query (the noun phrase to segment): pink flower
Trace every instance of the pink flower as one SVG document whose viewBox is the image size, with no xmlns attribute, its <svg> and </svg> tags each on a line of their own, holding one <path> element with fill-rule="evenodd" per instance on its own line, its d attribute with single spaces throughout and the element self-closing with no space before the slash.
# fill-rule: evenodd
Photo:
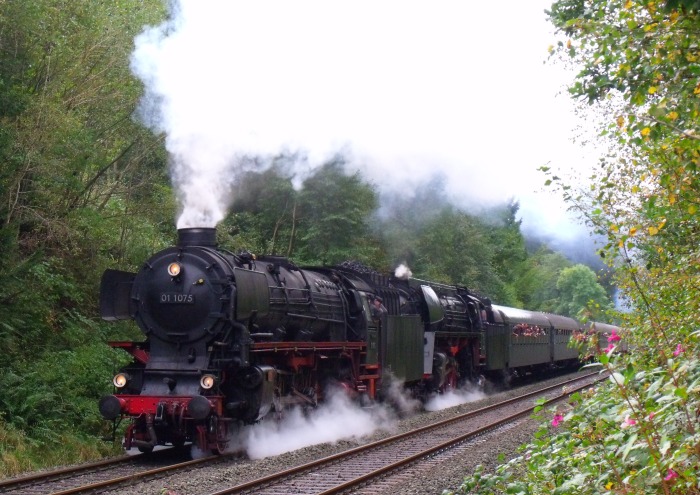
<svg viewBox="0 0 700 495">
<path fill-rule="evenodd" d="M 673 356 L 676 357 L 678 356 L 685 351 L 684 347 L 679 343 L 676 348 L 674 352 L 673 351 Z"/>
<path fill-rule="evenodd" d="M 636 425 L 636 420 L 633 419 L 628 416 L 630 415 L 626 415 L 624 420 L 621 426 L 624 429 L 634 425 Z"/>
<path fill-rule="evenodd" d="M 551 422 L 552 426 L 557 427 L 562 421 L 563 423 L 563 416 L 559 414 L 555 414 Z"/>
<path fill-rule="evenodd" d="M 615 348 L 615 345 L 612 343 L 610 343 L 604 351 L 607 355 L 608 354 Z"/>
<path fill-rule="evenodd" d="M 615 329 L 613 329 L 611 334 L 612 335 L 608 336 L 608 342 L 616 342 L 621 340 L 621 337 L 617 334 Z"/>
<path fill-rule="evenodd" d="M 675 478 L 679 477 L 679 474 L 672 469 L 670 468 L 669 467 L 667 475 L 664 478 L 665 481 L 669 481 Z"/>
<path fill-rule="evenodd" d="M 648 416 L 649 420 L 653 419 L 655 416 L 655 412 L 651 411 L 653 412 L 650 412 Z"/>
</svg>

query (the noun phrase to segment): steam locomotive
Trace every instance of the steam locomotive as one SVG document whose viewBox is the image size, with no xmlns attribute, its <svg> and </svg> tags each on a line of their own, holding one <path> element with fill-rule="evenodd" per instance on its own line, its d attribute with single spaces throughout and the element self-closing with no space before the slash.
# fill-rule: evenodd
<svg viewBox="0 0 700 495">
<path fill-rule="evenodd" d="M 104 320 L 133 319 L 146 336 L 144 342 L 111 342 L 133 356 L 133 362 L 113 376 L 115 393 L 101 398 L 99 407 L 102 417 L 115 422 L 130 418 L 123 446 L 150 452 L 156 445 L 193 443 L 203 451 L 223 452 L 238 428 L 294 406 L 315 407 L 331 387 L 339 387 L 359 401 L 370 402 L 384 396 L 393 377 L 402 381 L 419 397 L 457 387 L 463 381 L 476 381 L 485 376 L 578 364 L 578 351 L 568 345 L 571 339 L 588 331 L 572 318 L 499 306 L 463 287 L 383 275 L 352 262 L 332 267 L 297 267 L 286 258 L 270 256 L 256 257 L 248 253 L 237 254 L 218 248 L 214 228 L 179 229 L 177 245 L 156 253 L 135 273 L 107 269 L 101 280 L 100 312 Z M 612 326 L 597 324 L 597 331 L 609 331 Z"/>
</svg>

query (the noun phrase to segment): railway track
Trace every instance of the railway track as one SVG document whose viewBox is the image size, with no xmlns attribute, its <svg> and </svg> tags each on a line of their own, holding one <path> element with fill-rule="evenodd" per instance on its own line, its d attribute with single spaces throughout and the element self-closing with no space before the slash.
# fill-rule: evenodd
<svg viewBox="0 0 700 495">
<path fill-rule="evenodd" d="M 169 473 L 205 464 L 211 465 L 212 462 L 223 462 L 223 458 L 203 458 L 182 462 L 181 460 L 187 453 L 183 451 L 173 451 L 169 449 L 149 455 L 141 454 L 133 456 L 127 456 L 56 470 L 0 481 L 0 494 L 23 495 L 68 495 L 94 492 L 165 475 Z"/>
<path fill-rule="evenodd" d="M 533 398 L 543 397 L 555 402 L 566 397 L 560 393 L 563 386 L 570 387 L 573 393 L 576 382 L 583 382 L 580 388 L 588 387 L 599 374 L 595 373 L 557 384 L 402 434 L 396 435 L 262 478 L 220 490 L 210 495 L 224 495 L 241 493 L 260 494 L 318 494 L 327 495 L 345 492 L 372 494 L 381 492 L 380 487 L 398 482 L 417 466 L 424 467 L 446 455 L 457 455 L 489 432 L 507 432 L 519 418 L 527 417 L 533 410 Z M 211 467 L 214 463 L 228 463 L 233 455 L 211 457 L 182 462 L 183 453 L 163 451 L 152 455 L 123 456 L 119 458 L 7 480 L 0 481 L 0 494 L 25 495 L 69 495 L 83 493 L 107 492 L 115 488 L 133 487 L 133 493 L 139 493 L 138 483 L 186 471 L 199 467 Z"/>
<path fill-rule="evenodd" d="M 431 463 L 436 456 L 457 454 L 459 449 L 468 450 L 470 443 L 491 432 L 506 431 L 519 420 L 531 414 L 534 408 L 532 401 L 534 397 L 546 399 L 545 405 L 564 399 L 571 393 L 590 386 L 600 374 L 594 373 L 530 393 L 415 430 L 368 444 L 278 473 L 212 493 L 209 495 L 252 494 L 260 495 L 301 494 L 328 495 L 347 492 L 372 494 L 382 492 L 381 485 L 394 483 L 402 477 L 411 466 L 424 462 Z M 565 395 L 561 393 L 562 386 L 572 387 Z"/>
</svg>

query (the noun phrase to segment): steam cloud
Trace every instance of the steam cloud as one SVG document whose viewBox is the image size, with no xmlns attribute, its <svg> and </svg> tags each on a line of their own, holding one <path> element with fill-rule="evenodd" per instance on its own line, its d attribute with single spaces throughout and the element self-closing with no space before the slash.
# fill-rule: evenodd
<svg viewBox="0 0 700 495">
<path fill-rule="evenodd" d="M 213 226 L 224 217 L 242 156 L 270 157 L 281 152 L 301 153 L 313 167 L 342 150 L 365 176 L 377 184 L 381 192 L 403 188 L 409 192 L 437 172 L 446 176 L 452 201 L 465 207 L 466 202 L 488 203 L 513 196 L 520 198 L 524 213 L 530 211 L 526 197 L 544 181 L 534 170 L 545 162 L 556 167 L 558 157 L 568 163 L 572 154 L 568 140 L 568 107 L 550 105 L 563 77 L 542 63 L 552 39 L 544 20 L 545 0 L 540 5 L 512 0 L 504 6 L 498 24 L 483 22 L 493 14 L 490 4 L 447 0 L 429 5 L 415 0 L 353 1 L 326 2 L 321 0 L 250 2 L 227 0 L 171 0 L 169 21 L 146 29 L 136 39 L 130 66 L 146 87 L 139 114 L 154 131 L 165 134 L 174 183 L 182 209 L 177 227 Z M 537 126 L 528 121 L 533 114 L 539 116 Z M 553 213 L 550 199 L 546 215 Z"/>
<path fill-rule="evenodd" d="M 399 279 L 403 279 L 407 280 L 408 279 L 412 276 L 412 272 L 409 267 L 404 264 L 401 264 L 395 269 L 394 276 Z"/>
<path fill-rule="evenodd" d="M 486 394 L 482 391 L 472 386 L 465 386 L 465 387 L 455 390 L 450 391 L 444 394 L 436 395 L 430 398 L 423 408 L 428 411 L 435 411 L 457 406 L 465 403 L 478 401 L 486 397 Z"/>
<path fill-rule="evenodd" d="M 280 423 L 268 422 L 257 424 L 246 428 L 242 436 L 242 445 L 232 448 L 245 450 L 250 458 L 257 459 L 276 455 L 309 446 L 323 443 L 336 442 L 343 439 L 356 439 L 370 435 L 380 429 L 391 430 L 395 426 L 392 413 L 388 408 L 378 406 L 372 409 L 363 409 L 353 402 L 342 392 L 335 392 L 323 405 L 306 415 L 299 409 L 293 409 L 286 413 L 284 420 Z"/>
<path fill-rule="evenodd" d="M 400 381 L 392 378 L 386 391 L 386 402 L 375 404 L 371 409 L 362 409 L 357 403 L 350 400 L 342 390 L 331 391 L 328 400 L 317 408 L 305 413 L 299 408 L 288 410 L 281 422 L 268 421 L 245 427 L 234 439 L 237 443 L 232 443 L 228 448 L 232 451 L 245 451 L 252 460 L 277 455 L 313 445 L 336 442 L 342 440 L 354 440 L 369 436 L 380 430 L 393 431 L 396 427 L 397 414 L 401 416 L 411 415 L 420 409 L 421 405 L 419 401 L 409 396 Z M 465 388 L 432 397 L 423 407 L 429 411 L 435 411 L 482 399 L 486 394 L 474 388 Z"/>
</svg>

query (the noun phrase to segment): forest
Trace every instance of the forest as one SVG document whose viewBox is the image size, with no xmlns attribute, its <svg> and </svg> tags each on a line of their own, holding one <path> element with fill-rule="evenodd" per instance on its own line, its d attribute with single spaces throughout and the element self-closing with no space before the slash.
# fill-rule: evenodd
<svg viewBox="0 0 700 495">
<path fill-rule="evenodd" d="M 111 376 L 125 358 L 106 344 L 110 340 L 140 338 L 133 326 L 107 324 L 99 319 L 98 298 L 100 276 L 107 267 L 133 271 L 152 253 L 174 242 L 177 201 L 168 175 L 169 163 L 162 137 L 143 126 L 134 116 L 143 88 L 128 67 L 134 39 L 144 25 L 158 23 L 167 13 L 161 0 L 0 0 L 0 217 L 0 347 L 0 474 L 6 476 L 41 467 L 96 458 L 119 451 L 119 446 L 102 440 L 110 431 L 95 407 L 100 397 L 111 390 Z M 256 157 L 246 157 L 248 165 L 237 178 L 230 211 L 218 227 L 218 242 L 231 250 L 287 256 L 297 264 L 328 265 L 354 259 L 380 271 L 391 272 L 400 262 L 409 266 L 415 277 L 467 286 L 501 304 L 601 320 L 609 318 L 616 281 L 598 273 L 599 266 L 588 267 L 525 237 L 521 231 L 517 199 L 505 198 L 501 206 L 467 211 L 447 202 L 439 179 L 406 196 L 380 196 L 376 186 L 351 169 L 341 153 L 296 183 L 291 154 L 279 153 L 268 167 L 256 167 Z M 692 246 L 694 211 L 666 213 L 677 202 L 688 201 L 694 184 L 693 149 L 669 142 L 679 168 L 650 170 L 642 186 L 664 180 L 658 187 L 677 188 L 644 209 L 648 218 L 634 220 L 638 231 L 656 229 L 652 243 L 634 245 L 649 261 L 649 269 L 661 270 L 672 252 L 663 243 L 681 242 L 687 247 L 688 271 L 695 267 Z M 612 235 L 610 189 L 603 189 L 592 219 L 603 235 Z M 646 153 L 648 140 L 670 139 L 669 116 L 661 115 L 637 146 Z M 627 232 L 621 247 L 639 239 L 628 232 L 629 221 L 613 225 Z M 628 116 L 623 126 L 637 129 L 645 121 Z M 625 177 L 617 172 L 606 177 L 616 187 Z M 631 188 L 623 190 L 631 197 L 637 193 Z M 617 236 L 607 248 L 617 247 Z"/>
</svg>

